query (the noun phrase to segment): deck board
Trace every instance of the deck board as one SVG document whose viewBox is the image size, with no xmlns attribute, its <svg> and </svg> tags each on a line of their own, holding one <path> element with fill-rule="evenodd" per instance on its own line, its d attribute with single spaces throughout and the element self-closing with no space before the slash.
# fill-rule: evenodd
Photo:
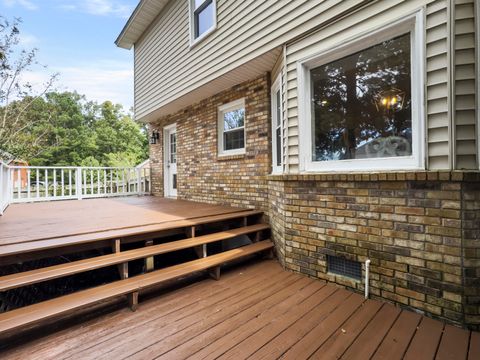
<svg viewBox="0 0 480 360">
<path fill-rule="evenodd" d="M 468 352 L 469 338 L 470 337 L 469 333 L 462 330 L 456 327 L 450 325 L 446 325 L 444 330 L 436 356 L 435 360 L 446 360 L 467 359 Z"/>
<path fill-rule="evenodd" d="M 238 212 L 245 209 L 187 201 L 147 196 L 141 197 L 131 197 L 77 200 L 20 204 L 11 205 L 0 219 L 0 246 L 77 235 L 144 226 L 169 222 Z"/>
<path fill-rule="evenodd" d="M 362 296 L 323 282 L 284 271 L 276 261 L 266 260 L 224 271 L 219 281 L 207 279 L 155 296 L 141 296 L 139 308 L 135 313 L 125 309 L 112 310 L 84 322 L 65 324 L 63 329 L 53 332 L 47 327 L 40 329 L 37 336 L 30 336 L 17 345 L 0 352 L 1 359 L 151 359 L 196 359 L 231 358 L 274 359 L 282 357 L 288 359 L 385 358 L 389 360 L 402 357 L 414 359 L 453 358 L 477 359 L 479 335 L 447 325 L 443 336 L 444 323 L 374 300 L 364 300 Z"/>
<path fill-rule="evenodd" d="M 423 317 L 417 330 L 404 357 L 407 360 L 415 360 L 419 358 L 429 360 L 434 359 L 443 332 L 444 324 L 426 317 Z"/>
</svg>

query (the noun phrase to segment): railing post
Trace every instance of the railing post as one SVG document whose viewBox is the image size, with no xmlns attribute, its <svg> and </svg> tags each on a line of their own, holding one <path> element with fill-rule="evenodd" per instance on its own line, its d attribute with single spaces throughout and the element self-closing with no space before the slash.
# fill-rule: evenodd
<svg viewBox="0 0 480 360">
<path fill-rule="evenodd" d="M 82 190 L 82 186 L 83 182 L 82 177 L 82 169 L 81 167 L 77 167 L 75 171 L 75 179 L 76 195 L 78 200 L 82 200 L 83 191 Z"/>
</svg>

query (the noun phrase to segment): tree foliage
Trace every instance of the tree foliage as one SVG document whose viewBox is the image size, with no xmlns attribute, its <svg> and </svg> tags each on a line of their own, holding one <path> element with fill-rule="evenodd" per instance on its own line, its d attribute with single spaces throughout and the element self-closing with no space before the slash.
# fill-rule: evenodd
<svg viewBox="0 0 480 360">
<path fill-rule="evenodd" d="M 108 101 L 101 104 L 87 101 L 84 96 L 69 92 L 51 92 L 37 102 L 36 107 L 30 108 L 37 113 L 31 116 L 45 117 L 47 112 L 52 118 L 48 125 L 48 129 L 42 149 L 37 155 L 26 159 L 33 165 L 115 166 L 134 166 L 148 157 L 148 146 L 146 130 L 132 120 L 131 116 L 123 110 L 122 105 L 115 105 Z"/>
<path fill-rule="evenodd" d="M 57 92 L 52 89 L 58 75 L 52 75 L 39 91 L 23 79 L 24 75 L 40 64 L 36 60 L 37 49 L 28 50 L 20 49 L 19 37 L 20 33 L 19 28 L 20 21 L 16 19 L 11 23 L 0 16 L 0 149 L 26 161 L 33 165 L 88 166 L 132 166 L 142 161 L 148 157 L 147 133 L 144 128 L 134 122 L 130 114 L 124 111 L 121 105 L 115 105 L 108 101 L 101 104 L 89 101 L 85 97 L 73 92 Z"/>
</svg>

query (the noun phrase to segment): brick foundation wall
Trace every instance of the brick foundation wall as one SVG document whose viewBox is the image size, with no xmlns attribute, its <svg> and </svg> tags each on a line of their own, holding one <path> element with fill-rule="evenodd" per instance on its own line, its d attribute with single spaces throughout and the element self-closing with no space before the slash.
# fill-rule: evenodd
<svg viewBox="0 0 480 360">
<path fill-rule="evenodd" d="M 210 203 L 227 204 L 240 207 L 268 210 L 268 188 L 265 176 L 271 172 L 270 137 L 270 76 L 266 75 L 248 82 L 236 86 L 160 120 L 151 126 L 151 130 L 156 129 L 162 134 L 163 127 L 173 123 L 177 123 L 177 156 L 178 198 Z M 246 154 L 219 158 L 217 148 L 217 134 L 218 106 L 245 97 Z M 150 157 L 152 165 L 152 190 L 155 195 L 163 196 L 163 137 L 161 134 L 160 142 L 150 147 Z"/>
<path fill-rule="evenodd" d="M 372 297 L 376 297 L 419 310 L 431 316 L 475 328 L 480 324 L 479 310 L 480 298 L 479 283 L 480 267 L 479 220 L 480 194 L 478 174 L 423 172 L 417 173 L 351 174 L 296 176 L 290 175 L 270 177 L 270 188 L 283 188 L 283 207 L 272 207 L 270 217 L 274 225 L 275 236 L 285 236 L 285 265 L 288 269 L 311 276 L 335 282 L 358 291 L 364 291 L 364 284 L 345 277 L 333 275 L 327 272 L 327 255 L 340 256 L 363 263 L 367 258 L 371 260 L 370 285 Z M 284 225 L 283 235 L 278 229 L 283 221 Z"/>
</svg>

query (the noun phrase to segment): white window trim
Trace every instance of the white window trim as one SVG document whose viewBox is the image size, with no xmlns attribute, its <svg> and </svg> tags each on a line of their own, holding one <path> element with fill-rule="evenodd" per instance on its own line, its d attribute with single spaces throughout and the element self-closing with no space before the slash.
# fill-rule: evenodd
<svg viewBox="0 0 480 360">
<path fill-rule="evenodd" d="M 195 3 L 194 5 L 195 0 L 189 0 L 189 18 L 190 40 L 190 48 L 192 48 L 211 34 L 217 29 L 217 0 L 212 0 L 214 18 L 213 25 L 207 30 L 202 34 L 199 37 L 195 38 L 195 21 L 194 17 Z"/>
<path fill-rule="evenodd" d="M 228 150 L 224 150 L 224 146 L 223 142 L 224 138 L 224 117 L 223 115 L 227 112 L 240 109 L 245 109 L 245 100 L 246 99 L 242 98 L 220 106 L 218 108 L 218 122 L 217 129 L 218 134 L 217 138 L 218 146 L 218 156 L 222 157 L 223 156 L 242 155 L 246 153 L 246 130 L 245 132 L 247 117 L 246 110 L 245 113 L 243 130 L 244 132 L 244 146 L 243 148 Z M 235 130 L 240 129 L 241 127 L 234 129 Z"/>
<path fill-rule="evenodd" d="M 298 102 L 300 142 L 300 172 L 349 171 L 407 170 L 416 170 L 425 169 L 425 143 L 424 88 L 425 84 L 424 59 L 424 12 L 423 9 L 397 21 L 368 32 L 348 41 L 342 43 L 342 45 L 327 49 L 323 52 L 297 62 L 298 86 Z M 310 98 L 310 69 L 326 64 L 375 45 L 383 41 L 390 39 L 409 31 L 411 32 L 411 56 L 412 72 L 411 76 L 412 100 L 412 156 L 383 158 L 322 161 L 312 161 L 312 122 Z"/>
<path fill-rule="evenodd" d="M 284 154 L 283 144 L 284 143 L 280 144 L 281 148 L 281 165 L 277 165 L 277 154 L 276 150 L 277 145 L 276 138 L 277 121 L 276 116 L 277 111 L 276 96 L 276 92 L 280 90 L 280 125 L 281 139 L 283 142 L 283 100 L 282 85 L 281 81 L 282 75 L 280 74 L 273 83 L 271 90 L 271 123 L 272 145 L 271 152 L 272 150 L 272 174 L 279 174 L 283 173 L 283 169 L 284 161 L 283 162 Z"/>
</svg>

